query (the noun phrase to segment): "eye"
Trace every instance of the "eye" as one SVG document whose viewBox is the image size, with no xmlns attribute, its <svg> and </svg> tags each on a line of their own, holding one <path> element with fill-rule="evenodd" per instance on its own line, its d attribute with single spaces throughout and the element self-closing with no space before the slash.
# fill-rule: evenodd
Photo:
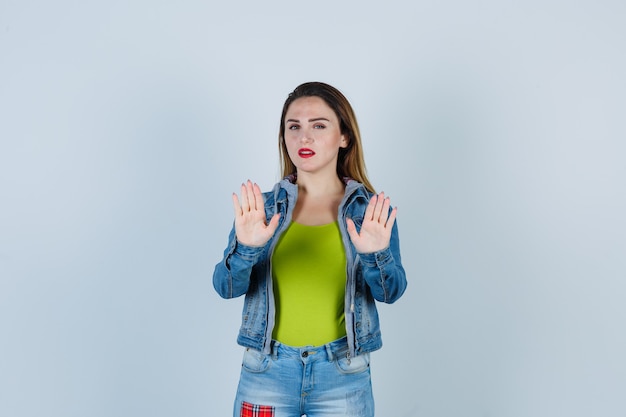
<svg viewBox="0 0 626 417">
<path fill-rule="evenodd" d="M 295 130 L 299 129 L 299 125 L 295 124 L 288 126 L 288 130 Z"/>
<path fill-rule="evenodd" d="M 325 125 L 321 124 L 315 124 L 314 127 L 314 129 L 325 129 L 326 127 Z"/>
</svg>

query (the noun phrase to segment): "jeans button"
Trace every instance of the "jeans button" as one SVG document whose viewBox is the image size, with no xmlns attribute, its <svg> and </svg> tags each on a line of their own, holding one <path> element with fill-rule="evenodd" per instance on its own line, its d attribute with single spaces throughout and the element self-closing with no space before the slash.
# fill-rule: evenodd
<svg viewBox="0 0 626 417">
<path fill-rule="evenodd" d="M 305 351 L 303 352 L 302 353 L 302 357 L 304 358 L 308 357 L 308 353 L 309 352 Z"/>
</svg>

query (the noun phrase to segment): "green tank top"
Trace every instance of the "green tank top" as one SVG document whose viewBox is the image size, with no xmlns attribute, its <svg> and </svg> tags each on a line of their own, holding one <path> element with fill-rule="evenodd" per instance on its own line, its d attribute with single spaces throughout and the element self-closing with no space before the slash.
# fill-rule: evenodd
<svg viewBox="0 0 626 417">
<path fill-rule="evenodd" d="M 346 278 L 346 258 L 339 227 L 337 222 L 319 226 L 308 226 L 292 222 L 280 239 L 275 249 L 272 259 L 273 282 L 276 308 L 276 321 L 273 333 L 273 338 L 284 344 L 292 346 L 319 346 L 346 336 L 344 305 Z"/>
</svg>

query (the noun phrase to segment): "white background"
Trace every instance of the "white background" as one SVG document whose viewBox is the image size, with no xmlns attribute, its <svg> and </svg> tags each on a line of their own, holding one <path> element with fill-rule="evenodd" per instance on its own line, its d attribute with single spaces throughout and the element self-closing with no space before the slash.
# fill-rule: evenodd
<svg viewBox="0 0 626 417">
<path fill-rule="evenodd" d="M 370 178 L 397 205 L 403 258 L 410 284 L 404 297 L 392 306 L 380 305 L 385 347 L 372 355 L 372 374 L 379 417 L 489 417 L 626 416 L 626 314 L 625 129 L 626 99 L 626 2 L 605 0 L 313 2 L 105 1 L 0 1 L 0 416 L 7 417 L 230 416 L 243 351 L 236 344 L 242 300 L 221 300 L 211 288 L 212 267 L 220 260 L 232 222 L 230 194 L 249 177 L 268 190 L 278 178 L 277 135 L 281 106 L 287 94 L 302 81 L 321 80 L 340 88 L 353 104 L 360 121 Z"/>
</svg>

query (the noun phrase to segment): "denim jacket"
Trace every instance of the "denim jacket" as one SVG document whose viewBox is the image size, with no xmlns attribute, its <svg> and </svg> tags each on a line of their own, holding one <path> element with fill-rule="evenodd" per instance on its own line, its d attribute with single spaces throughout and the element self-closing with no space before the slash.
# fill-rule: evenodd
<svg viewBox="0 0 626 417">
<path fill-rule="evenodd" d="M 393 226 L 389 248 L 371 253 L 357 253 L 347 233 L 346 218 L 352 218 L 359 232 L 371 195 L 360 182 L 345 178 L 345 193 L 338 210 L 339 226 L 346 254 L 347 274 L 345 297 L 345 320 L 349 353 L 353 356 L 379 349 L 382 345 L 378 314 L 374 300 L 392 304 L 404 293 L 407 284 L 405 272 L 401 262 L 397 223 Z M 297 197 L 298 190 L 293 174 L 277 183 L 271 192 L 264 193 L 265 209 L 267 221 L 276 213 L 281 213 L 278 227 L 272 238 L 262 247 L 247 246 L 237 242 L 234 227 L 230 232 L 228 245 L 221 262 L 216 265 L 213 277 L 213 285 L 220 296 L 228 299 L 245 295 L 241 326 L 237 340 L 238 344 L 270 354 L 273 329 L 275 322 L 275 309 L 271 261 L 273 252 L 280 236 L 289 226 Z"/>
</svg>

